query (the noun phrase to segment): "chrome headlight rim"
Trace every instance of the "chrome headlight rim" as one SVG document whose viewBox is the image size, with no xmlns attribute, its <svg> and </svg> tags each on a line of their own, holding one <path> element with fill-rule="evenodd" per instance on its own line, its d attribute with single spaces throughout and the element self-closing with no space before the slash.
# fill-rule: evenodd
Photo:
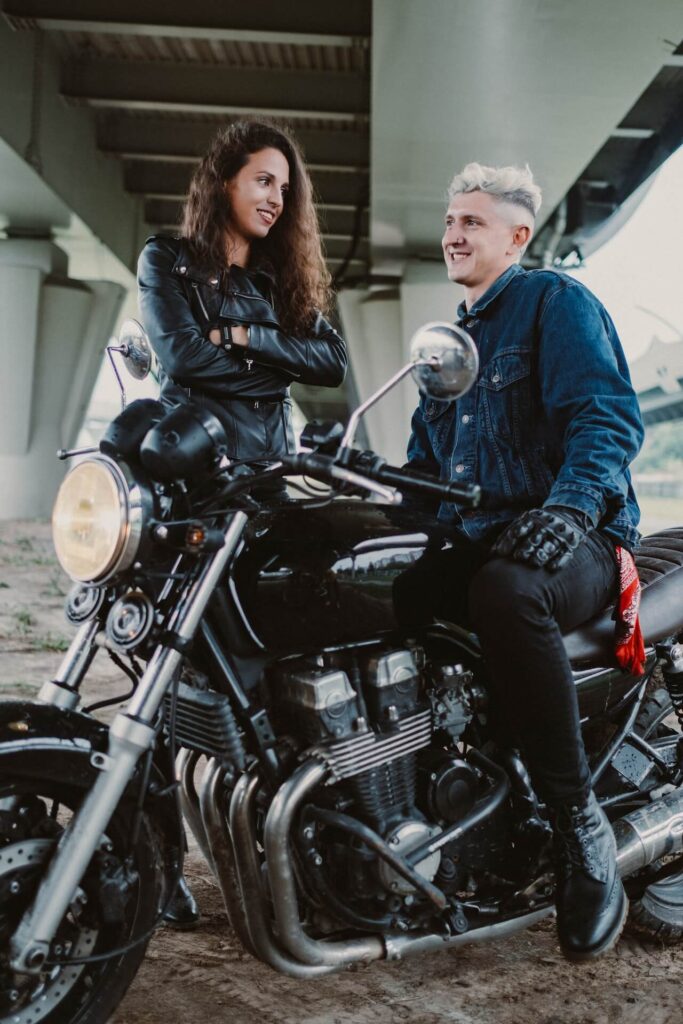
<svg viewBox="0 0 683 1024">
<path fill-rule="evenodd" d="M 151 488 L 134 471 L 128 464 L 100 453 L 83 458 L 70 470 L 65 479 L 85 464 L 95 464 L 104 468 L 109 473 L 115 488 L 118 506 L 119 530 L 116 542 L 104 568 L 95 575 L 76 575 L 60 562 L 65 571 L 74 582 L 90 586 L 107 584 L 131 567 L 140 549 L 145 527 L 152 517 L 153 503 Z M 53 514 L 53 540 L 55 535 L 54 512 Z"/>
</svg>

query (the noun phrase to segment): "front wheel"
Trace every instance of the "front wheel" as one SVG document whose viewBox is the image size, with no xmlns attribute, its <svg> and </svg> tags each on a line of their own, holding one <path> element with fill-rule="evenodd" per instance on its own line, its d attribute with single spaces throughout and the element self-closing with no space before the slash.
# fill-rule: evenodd
<svg viewBox="0 0 683 1024">
<path fill-rule="evenodd" d="M 39 975 L 16 974 L 9 964 L 9 941 L 32 898 L 61 835 L 82 800 L 83 792 L 54 778 L 44 781 L 14 773 L 10 759 L 0 766 L 0 1020 L 18 1024 L 104 1024 L 123 997 L 143 957 L 147 943 L 130 944 L 154 925 L 162 901 L 164 875 L 161 848 L 149 819 L 142 817 L 136 838 L 132 834 L 133 810 L 122 803 L 113 817 L 53 941 L 50 958 Z M 129 944 L 130 948 L 109 959 L 76 963 L 112 950 L 120 950 Z"/>
</svg>

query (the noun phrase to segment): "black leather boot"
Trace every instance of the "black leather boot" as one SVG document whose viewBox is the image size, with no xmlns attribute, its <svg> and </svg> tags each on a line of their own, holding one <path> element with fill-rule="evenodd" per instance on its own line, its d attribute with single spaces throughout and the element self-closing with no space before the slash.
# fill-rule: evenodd
<svg viewBox="0 0 683 1024">
<path fill-rule="evenodd" d="M 580 961 L 594 959 L 608 951 L 616 945 L 626 919 L 628 903 L 616 864 L 616 842 L 608 820 L 592 792 L 587 803 L 580 807 L 564 805 L 551 811 L 551 822 L 553 827 L 557 885 L 556 894 L 557 928 L 561 948 L 567 959 Z"/>
<path fill-rule="evenodd" d="M 180 930 L 188 930 L 195 927 L 199 921 L 200 915 L 196 901 L 184 877 L 181 876 L 174 895 L 164 915 L 164 921 L 167 926 Z"/>
</svg>

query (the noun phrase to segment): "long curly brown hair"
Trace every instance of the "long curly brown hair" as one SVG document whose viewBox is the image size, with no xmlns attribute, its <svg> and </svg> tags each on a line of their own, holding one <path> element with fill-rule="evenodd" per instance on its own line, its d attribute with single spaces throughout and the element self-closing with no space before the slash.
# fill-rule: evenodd
<svg viewBox="0 0 683 1024">
<path fill-rule="evenodd" d="M 252 262 L 272 268 L 277 282 L 277 311 L 282 328 L 294 334 L 310 329 L 318 310 L 326 314 L 330 306 L 330 276 L 325 264 L 312 184 L 299 147 L 288 132 L 267 121 L 236 121 L 218 132 L 193 176 L 183 212 L 182 232 L 198 262 L 212 269 L 224 267 L 226 262 L 225 236 L 230 224 L 230 204 L 224 185 L 244 167 L 251 155 L 267 148 L 276 148 L 286 157 L 289 167 L 289 189 L 282 213 L 265 239 L 253 240 L 251 251 Z"/>
</svg>

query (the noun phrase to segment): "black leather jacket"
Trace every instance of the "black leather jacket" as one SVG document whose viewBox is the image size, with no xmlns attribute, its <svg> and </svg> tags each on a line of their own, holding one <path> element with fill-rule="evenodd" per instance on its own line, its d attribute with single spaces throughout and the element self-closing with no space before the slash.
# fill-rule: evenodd
<svg viewBox="0 0 683 1024">
<path fill-rule="evenodd" d="M 168 406 L 207 396 L 221 404 L 231 458 L 269 460 L 294 450 L 289 386 L 292 381 L 330 387 L 340 386 L 344 378 L 347 364 L 345 342 L 321 315 L 307 338 L 288 336 L 280 328 L 273 301 L 277 285 L 266 271 L 231 267 L 227 279 L 193 263 L 186 242 L 176 237 L 157 235 L 148 239 L 138 261 L 139 304 L 143 324 L 162 369 L 161 400 Z M 229 353 L 209 342 L 208 332 L 222 323 L 250 325 L 250 344 L 245 348 L 235 346 Z"/>
</svg>

